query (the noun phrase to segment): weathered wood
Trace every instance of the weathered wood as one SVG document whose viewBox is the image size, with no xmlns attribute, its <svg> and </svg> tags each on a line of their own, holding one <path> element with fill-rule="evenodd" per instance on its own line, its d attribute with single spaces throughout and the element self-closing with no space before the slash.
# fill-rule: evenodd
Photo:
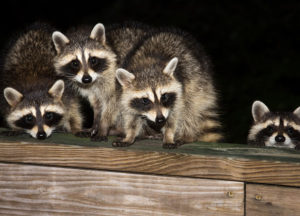
<svg viewBox="0 0 300 216">
<path fill-rule="evenodd" d="M 169 177 L 101 171 L 26 165 L 6 164 L 0 164 L 0 215 L 7 215 L 115 215 L 209 215 L 244 215 L 244 184 L 239 182 L 199 179 L 193 178 Z"/>
<path fill-rule="evenodd" d="M 131 146 L 126 148 L 126 150 L 136 150 L 149 151 L 164 152 L 183 153 L 195 155 L 203 155 L 212 156 L 229 157 L 260 160 L 265 160 L 287 162 L 295 162 L 300 163 L 300 151 L 290 150 L 292 149 L 268 148 L 258 148 L 242 144 L 214 143 L 193 143 L 182 145 L 179 149 L 167 150 L 162 148 L 162 140 L 151 140 L 138 140 L 135 144 Z M 21 135 L 12 137 L 2 136 L 0 134 L 0 142 L 17 142 L 40 143 L 53 143 L 71 145 L 90 147 L 100 147 L 111 148 L 112 143 L 115 137 L 109 137 L 108 142 L 93 142 L 86 138 L 79 138 L 74 136 L 70 134 L 60 133 L 55 133 L 49 138 L 45 140 L 39 140 L 31 138 L 28 134 Z M 0 131 L 4 130 L 0 128 Z"/>
<path fill-rule="evenodd" d="M 0 143 L 0 162 L 24 163 L 45 165 L 69 167 L 74 167 L 105 170 L 110 170 L 126 172 L 145 173 L 174 176 L 182 176 L 241 181 L 273 184 L 295 186 L 300 186 L 300 163 L 291 163 L 281 162 L 252 160 L 248 159 L 199 155 L 195 154 L 189 154 L 177 153 L 173 151 L 163 152 L 144 150 L 134 150 L 129 148 L 121 149 L 98 147 L 87 147 L 71 145 L 44 144 L 23 143 Z"/>
<path fill-rule="evenodd" d="M 246 184 L 246 215 L 249 216 L 300 216 L 300 188 L 293 188 L 277 186 L 262 185 L 252 184 Z"/>
</svg>

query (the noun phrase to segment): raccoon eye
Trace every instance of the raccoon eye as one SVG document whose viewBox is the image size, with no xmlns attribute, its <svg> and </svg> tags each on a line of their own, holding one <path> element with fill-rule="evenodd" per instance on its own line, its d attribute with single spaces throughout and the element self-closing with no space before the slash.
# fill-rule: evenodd
<svg viewBox="0 0 300 216">
<path fill-rule="evenodd" d="M 36 121 L 35 117 L 31 114 L 28 114 L 24 116 L 23 117 L 16 121 L 15 120 L 15 125 L 21 128 L 28 129 L 34 128 L 32 127 L 34 126 Z"/>
<path fill-rule="evenodd" d="M 53 114 L 52 112 L 46 112 L 44 116 L 45 116 L 45 119 L 50 121 L 51 120 L 52 120 L 54 115 Z"/>
<path fill-rule="evenodd" d="M 29 114 L 25 116 L 25 119 L 26 123 L 30 123 L 29 124 L 33 122 L 34 118 L 33 115 Z"/>
<path fill-rule="evenodd" d="M 77 60 L 72 60 L 70 63 L 71 67 L 74 69 L 78 69 L 80 64 L 79 60 L 75 59 Z"/>
<path fill-rule="evenodd" d="M 101 72 L 107 69 L 108 65 L 107 61 L 105 61 L 107 60 L 103 58 L 91 57 L 90 57 L 88 61 L 90 67 L 96 72 Z"/>
<path fill-rule="evenodd" d="M 99 59 L 95 57 L 91 57 L 89 60 L 90 63 L 92 67 L 98 64 L 99 63 Z"/>
<path fill-rule="evenodd" d="M 142 98 L 142 101 L 144 105 L 148 105 L 152 102 L 147 98 Z"/>
<path fill-rule="evenodd" d="M 46 112 L 43 117 L 45 124 L 51 127 L 51 126 L 58 125 L 61 120 L 63 117 L 63 115 L 53 112 Z"/>
<path fill-rule="evenodd" d="M 163 102 L 165 102 L 169 99 L 169 95 L 165 93 L 165 95 L 164 93 L 161 97 L 161 101 Z"/>
<path fill-rule="evenodd" d="M 152 107 L 152 102 L 147 98 L 135 98 L 130 101 L 130 107 L 136 110 L 141 111 L 149 111 Z"/>
<path fill-rule="evenodd" d="M 291 127 L 290 126 L 287 130 L 288 135 L 291 136 L 294 134 L 295 130 Z"/>
<path fill-rule="evenodd" d="M 274 133 L 275 130 L 274 127 L 269 125 L 266 129 L 267 129 L 268 134 L 270 134 Z"/>
<path fill-rule="evenodd" d="M 176 93 L 170 92 L 172 93 L 166 93 L 162 95 L 160 100 L 162 104 L 166 107 L 169 107 L 173 105 L 176 99 Z"/>
</svg>

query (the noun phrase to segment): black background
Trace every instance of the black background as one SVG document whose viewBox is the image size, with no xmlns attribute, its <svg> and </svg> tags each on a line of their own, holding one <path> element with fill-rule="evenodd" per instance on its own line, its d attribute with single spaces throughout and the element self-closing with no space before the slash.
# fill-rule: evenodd
<svg viewBox="0 0 300 216">
<path fill-rule="evenodd" d="M 216 84 L 220 97 L 220 104 L 227 142 L 234 142 L 245 143 L 248 130 L 252 120 L 250 111 L 252 102 L 257 99 L 262 100 L 273 110 L 293 111 L 300 103 L 300 90 L 299 85 L 300 79 L 300 53 L 299 49 L 300 5 L 297 1 L 261 1 L 257 0 L 248 2 L 236 1 L 183 1 L 179 0 L 169 1 L 123 1 L 119 0 L 113 1 L 75 1 L 71 2 L 57 1 L 22 1 L 10 0 L 2 7 L 1 18 L 1 34 L 0 47 L 4 47 L 12 36 L 35 21 L 47 21 L 62 31 L 72 26 L 82 24 L 95 24 L 101 21 L 104 25 L 131 20 L 139 21 L 156 26 L 175 26 L 183 29 L 193 34 L 204 47 L 211 58 L 214 66 Z"/>
</svg>

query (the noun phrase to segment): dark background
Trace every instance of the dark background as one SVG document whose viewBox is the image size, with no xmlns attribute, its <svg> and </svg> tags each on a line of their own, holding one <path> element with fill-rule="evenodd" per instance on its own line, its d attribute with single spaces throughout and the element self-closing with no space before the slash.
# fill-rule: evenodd
<svg viewBox="0 0 300 216">
<path fill-rule="evenodd" d="M 10 0 L 2 7 L 1 18 L 1 25 L 0 46 L 4 47 L 12 36 L 20 30 L 36 21 L 44 21 L 49 22 L 62 31 L 72 26 L 80 24 L 95 24 L 101 21 L 104 25 L 129 20 L 134 20 L 157 26 L 175 26 L 183 29 L 191 33 L 202 43 L 214 63 L 215 79 L 220 97 L 220 104 L 227 142 L 245 143 L 249 127 L 252 122 L 251 111 L 252 102 L 257 99 L 261 100 L 267 104 L 271 110 L 278 110 L 293 111 L 300 103 L 300 52 L 299 48 L 300 8 L 298 1 L 282 1 L 278 4 L 274 1 L 263 1 L 257 0 L 249 2 L 219 1 L 183 1 L 179 0 L 167 1 L 144 1 L 140 0 L 130 1 L 113 0 L 101 1 L 75 1 L 71 2 L 57 1 L 24 1 Z"/>
</svg>

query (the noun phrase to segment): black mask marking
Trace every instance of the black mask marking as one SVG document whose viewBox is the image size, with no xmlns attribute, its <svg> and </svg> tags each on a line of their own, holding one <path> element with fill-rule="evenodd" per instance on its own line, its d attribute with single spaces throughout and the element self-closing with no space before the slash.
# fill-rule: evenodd
<svg viewBox="0 0 300 216">
<path fill-rule="evenodd" d="M 102 58 L 92 57 L 90 57 L 88 61 L 88 63 L 91 69 L 95 70 L 94 71 L 99 73 L 100 72 L 104 71 L 108 68 L 108 64 L 106 59 Z"/>
<path fill-rule="evenodd" d="M 293 127 L 289 126 L 285 128 L 285 131 L 288 135 L 293 141 L 296 140 L 296 141 L 300 141 L 300 133 L 299 131 L 294 129 Z"/>
<path fill-rule="evenodd" d="M 16 121 L 15 120 L 15 125 L 18 127 L 26 129 L 32 129 L 36 123 L 36 119 L 32 114 L 28 114 L 24 116 L 23 117 Z"/>
<path fill-rule="evenodd" d="M 59 114 L 54 112 L 46 112 L 43 117 L 43 119 L 46 125 L 48 125 L 50 127 L 56 125 L 58 125 L 62 118 L 62 115 Z"/>
<path fill-rule="evenodd" d="M 168 93 L 166 93 L 161 96 L 160 100 L 161 104 L 165 107 L 171 107 L 174 103 L 176 99 L 177 95 L 176 97 L 176 93 L 172 92 Z"/>
<path fill-rule="evenodd" d="M 152 106 L 153 108 L 153 103 L 147 98 L 133 98 L 135 99 L 131 100 L 130 105 L 132 108 L 140 111 L 147 111 L 151 110 Z"/>
<path fill-rule="evenodd" d="M 74 59 L 76 60 L 73 60 L 61 68 L 62 71 L 64 71 L 64 73 L 69 74 L 75 75 L 79 72 L 81 68 L 81 64 L 79 60 L 78 59 Z"/>
</svg>

